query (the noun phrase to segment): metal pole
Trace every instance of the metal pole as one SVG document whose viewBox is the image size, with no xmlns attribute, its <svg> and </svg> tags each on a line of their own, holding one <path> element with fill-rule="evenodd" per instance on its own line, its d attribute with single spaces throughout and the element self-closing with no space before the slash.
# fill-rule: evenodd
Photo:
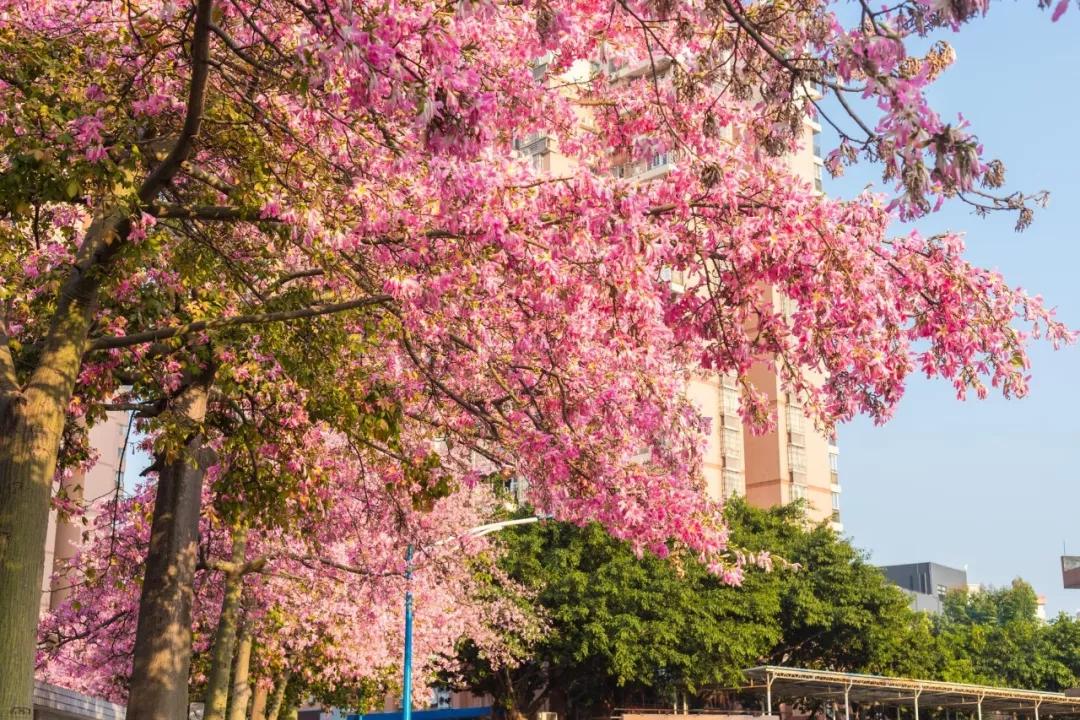
<svg viewBox="0 0 1080 720">
<path fill-rule="evenodd" d="M 413 544 L 407 546 L 405 576 L 407 585 L 405 599 L 405 627 L 402 700 L 402 720 L 411 720 L 412 665 L 413 597 L 411 591 Z M 508 527 L 538 522 L 551 516 L 534 516 L 530 517 L 487 524 L 471 528 L 462 535 L 446 539 L 433 545 L 438 546 L 463 537 L 481 537 Z"/>
<path fill-rule="evenodd" d="M 412 637 L 413 615 L 413 597 L 411 591 L 413 548 L 411 544 L 407 547 L 406 560 L 406 568 L 405 575 L 407 586 L 405 598 L 405 629 L 403 671 L 402 720 L 411 720 L 412 668 Z"/>
<path fill-rule="evenodd" d="M 921 694 L 922 690 L 921 689 L 916 692 L 914 699 L 914 720 L 919 720 L 919 698 Z"/>
<path fill-rule="evenodd" d="M 844 693 L 844 705 L 845 713 L 844 720 L 850 720 L 850 708 L 849 695 L 851 687 L 851 682 L 845 686 Z"/>
<path fill-rule="evenodd" d="M 982 706 L 983 696 L 980 696 L 978 700 L 977 707 L 977 716 L 978 720 L 982 720 Z"/>
<path fill-rule="evenodd" d="M 767 698 L 767 715 L 771 717 L 773 713 L 772 710 L 772 694 L 771 690 L 774 678 L 770 675 L 767 675 L 766 683 L 767 687 L 766 700 Z"/>
<path fill-rule="evenodd" d="M 1034 712 L 1034 720 L 1039 720 L 1039 707 L 1041 703 L 1041 700 L 1035 703 Z"/>
</svg>

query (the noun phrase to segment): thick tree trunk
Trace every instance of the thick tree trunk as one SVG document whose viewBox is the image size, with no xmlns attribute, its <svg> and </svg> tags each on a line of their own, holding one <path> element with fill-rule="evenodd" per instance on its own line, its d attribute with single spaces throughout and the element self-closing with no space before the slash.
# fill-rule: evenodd
<svg viewBox="0 0 1080 720">
<path fill-rule="evenodd" d="M 211 663 L 204 700 L 204 720 L 221 720 L 225 719 L 229 689 L 230 675 L 235 654 L 239 611 L 243 585 L 243 579 L 240 571 L 245 559 L 246 543 L 246 530 L 241 527 L 233 530 L 231 566 L 226 573 L 224 594 L 221 611 L 212 651 Z"/>
<path fill-rule="evenodd" d="M 235 662 L 233 669 L 228 720 L 245 720 L 251 695 L 249 667 L 253 641 L 249 627 L 245 623 L 237 643 Z"/>
<path fill-rule="evenodd" d="M 0 649 L 0 719 L 30 720 L 37 624 L 44 577 L 44 548 L 46 540 L 51 491 L 63 421 L 62 411 L 50 400 L 43 398 L 33 405 L 23 397 L 15 402 L 0 407 Z M 42 423 L 44 416 L 52 416 L 50 421 Z"/>
<path fill-rule="evenodd" d="M 203 476 L 213 459 L 213 452 L 204 445 L 203 437 L 196 427 L 177 458 L 159 458 L 159 478 L 137 626 L 127 714 L 128 720 L 186 720 L 188 713 L 188 685 L 192 639 L 191 612 L 197 552 Z M 204 419 L 211 382 L 210 373 L 188 387 L 177 400 L 179 415 L 197 426 Z"/>
<path fill-rule="evenodd" d="M 281 675 L 276 684 L 269 711 L 266 720 L 280 720 L 290 675 L 287 671 Z"/>
<path fill-rule="evenodd" d="M 64 422 L 87 345 L 89 329 L 97 309 L 100 286 L 113 260 L 124 246 L 130 224 L 121 210 L 96 219 L 86 232 L 67 277 L 56 298 L 56 306 L 35 367 L 24 386 L 13 364 L 10 345 L 0 322 L 0 720 L 28 720 L 31 715 L 37 620 L 43 577 L 49 503 Z M 201 125 L 209 68 L 209 40 L 213 0 L 198 0 L 191 45 L 192 73 L 184 122 L 180 137 L 165 160 L 156 167 L 139 188 L 140 202 L 153 201 L 190 155 Z M 142 720 L 142 707 L 129 705 L 128 718 Z M 145 675 L 162 672 L 160 667 L 141 668 L 136 660 L 136 671 Z M 147 710 L 155 707 L 155 698 L 144 705 Z M 186 720 L 186 703 L 179 720 Z"/>
<path fill-rule="evenodd" d="M 266 720 L 266 713 L 269 696 L 268 690 L 264 685 L 256 684 L 253 693 L 250 720 Z"/>
<path fill-rule="evenodd" d="M 96 310 L 101 271 L 98 267 L 113 255 L 126 228 L 120 218 L 112 215 L 95 221 L 88 230 L 70 274 L 57 297 L 57 306 L 37 364 L 24 387 L 14 365 L 8 338 L 0 330 L 0 720 L 30 720 L 37 623 L 43 583 L 45 550 L 50 498 L 67 408 L 72 398 L 92 318 Z"/>
</svg>

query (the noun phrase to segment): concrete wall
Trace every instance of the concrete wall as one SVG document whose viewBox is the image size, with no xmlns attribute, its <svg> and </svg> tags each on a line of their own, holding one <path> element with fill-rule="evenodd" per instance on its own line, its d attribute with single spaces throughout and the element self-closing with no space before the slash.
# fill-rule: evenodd
<svg viewBox="0 0 1080 720">
<path fill-rule="evenodd" d="M 77 553 L 82 544 L 83 533 L 90 528 L 97 514 L 94 503 L 110 498 L 114 493 L 118 475 L 123 471 L 123 454 L 129 414 L 125 412 L 111 412 L 89 430 L 89 444 L 99 457 L 94 466 L 86 473 L 78 472 L 66 482 L 66 489 L 70 497 L 87 507 L 87 513 L 81 518 L 60 519 L 55 511 L 50 512 L 45 554 L 45 571 L 42 590 L 41 611 L 46 612 L 55 607 L 69 594 L 68 581 L 53 573 L 61 573 L 69 560 Z"/>
<path fill-rule="evenodd" d="M 54 685 L 39 681 L 35 683 L 33 702 L 33 720 L 126 720 L 126 707 Z"/>
<path fill-rule="evenodd" d="M 937 596 L 944 590 L 967 589 L 967 578 L 966 571 L 930 562 L 917 563 L 883 566 L 882 570 L 890 581 L 911 592 Z"/>
</svg>

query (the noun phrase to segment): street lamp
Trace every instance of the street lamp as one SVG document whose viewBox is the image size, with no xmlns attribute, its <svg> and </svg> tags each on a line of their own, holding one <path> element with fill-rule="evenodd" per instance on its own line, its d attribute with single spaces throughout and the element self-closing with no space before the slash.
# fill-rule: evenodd
<svg viewBox="0 0 1080 720">
<path fill-rule="evenodd" d="M 407 586 L 405 598 L 405 628 L 403 672 L 402 720 L 411 720 L 412 662 L 413 597 L 411 590 L 413 545 L 409 544 L 406 554 L 406 570 L 405 575 Z M 531 516 L 529 517 L 486 524 L 471 528 L 460 535 L 447 538 L 430 546 L 437 547 L 453 541 L 469 538 L 479 538 L 509 527 L 535 523 L 550 516 Z"/>
</svg>

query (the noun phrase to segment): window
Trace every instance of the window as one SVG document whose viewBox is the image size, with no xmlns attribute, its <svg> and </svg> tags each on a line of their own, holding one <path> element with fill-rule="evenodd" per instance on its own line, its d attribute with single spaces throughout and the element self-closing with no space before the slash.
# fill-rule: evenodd
<svg viewBox="0 0 1080 720">
<path fill-rule="evenodd" d="M 806 495 L 806 485 L 797 483 L 793 483 L 792 486 L 791 498 L 793 501 L 798 500 L 805 499 Z"/>
<path fill-rule="evenodd" d="M 814 174 L 814 186 L 815 190 L 819 192 L 823 192 L 822 166 L 818 165 L 815 165 Z"/>
<path fill-rule="evenodd" d="M 805 448 L 797 445 L 788 445 L 788 458 L 789 470 L 792 472 L 805 472 L 806 468 L 806 461 Z"/>
<path fill-rule="evenodd" d="M 506 489 L 515 504 L 523 504 L 526 498 L 527 484 L 527 480 L 517 477 L 511 477 L 506 484 Z"/>
<path fill-rule="evenodd" d="M 795 303 L 791 298 L 781 293 L 779 302 L 781 314 L 786 320 L 790 321 L 795 309 Z"/>
<path fill-rule="evenodd" d="M 830 471 L 834 472 L 838 472 L 838 454 L 829 452 L 828 454 Z"/>
<path fill-rule="evenodd" d="M 737 389 L 733 387 L 724 386 L 722 389 L 722 410 L 725 415 L 737 416 L 739 409 L 739 393 Z"/>
<path fill-rule="evenodd" d="M 797 406 L 790 404 L 786 406 L 785 417 L 788 433 L 788 441 L 790 446 L 805 447 L 806 442 L 805 433 L 805 418 L 801 409 Z"/>
<path fill-rule="evenodd" d="M 822 157 L 821 142 L 820 137 L 822 133 L 818 130 L 814 130 L 812 136 L 812 148 L 814 156 L 819 158 Z"/>
<path fill-rule="evenodd" d="M 729 498 L 735 495 L 745 495 L 745 479 L 742 473 L 734 470 L 725 469 L 722 476 L 723 484 L 723 494 L 724 498 Z"/>
<path fill-rule="evenodd" d="M 722 429 L 723 445 L 723 451 L 725 455 L 733 457 L 743 457 L 743 440 L 741 430 L 735 428 L 725 427 Z"/>
<path fill-rule="evenodd" d="M 660 152 L 653 155 L 649 160 L 647 169 L 651 169 L 655 167 L 662 167 L 670 162 L 669 157 L 670 153 L 664 152 Z"/>
<path fill-rule="evenodd" d="M 539 153 L 531 155 L 532 165 L 535 171 L 550 171 L 550 153 L 546 152 Z"/>
<path fill-rule="evenodd" d="M 686 272 L 683 270 L 676 270 L 671 273 L 671 286 L 674 291 L 680 293 L 684 291 L 686 287 Z"/>
<path fill-rule="evenodd" d="M 452 693 L 449 688 L 442 686 L 434 686 L 432 689 L 432 705 L 437 709 L 449 709 L 452 704 Z"/>
<path fill-rule="evenodd" d="M 947 586 L 939 584 L 936 587 L 936 594 L 939 599 L 944 600 L 947 593 Z"/>
<path fill-rule="evenodd" d="M 838 511 L 840 508 L 840 493 L 834 492 L 831 495 L 831 505 L 833 510 Z"/>
</svg>

